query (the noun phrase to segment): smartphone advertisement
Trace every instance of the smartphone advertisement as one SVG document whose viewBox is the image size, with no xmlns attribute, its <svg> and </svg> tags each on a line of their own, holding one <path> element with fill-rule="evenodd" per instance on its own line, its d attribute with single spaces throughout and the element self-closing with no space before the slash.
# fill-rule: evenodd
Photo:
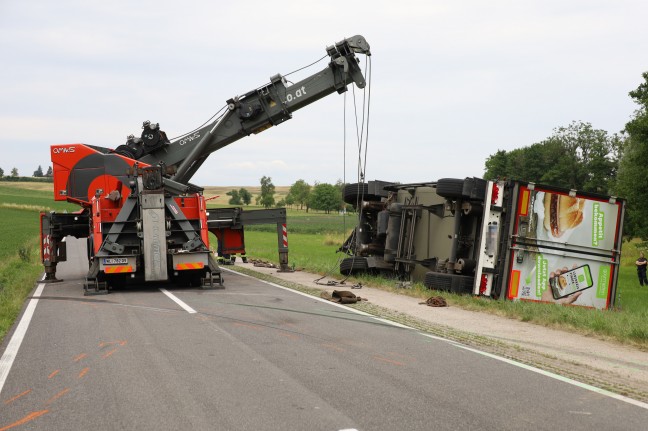
<svg viewBox="0 0 648 431">
<path fill-rule="evenodd" d="M 612 264 L 574 257 L 559 256 L 537 252 L 526 251 L 524 260 L 521 264 L 516 260 L 511 271 L 508 293 L 508 298 L 514 300 L 540 301 L 583 306 L 604 309 L 608 307 L 609 293 L 614 268 Z"/>
<path fill-rule="evenodd" d="M 589 264 L 584 265 L 564 272 L 557 271 L 549 280 L 549 286 L 551 287 L 552 295 L 555 300 L 565 298 L 577 292 L 580 292 L 593 286 L 592 276 Z"/>
<path fill-rule="evenodd" d="M 577 196 L 571 196 L 538 188 L 532 190 L 522 186 L 519 196 L 515 229 L 515 240 L 513 244 L 507 298 L 512 299 L 551 302 L 606 309 L 610 304 L 610 295 L 618 258 L 620 204 Z"/>
</svg>

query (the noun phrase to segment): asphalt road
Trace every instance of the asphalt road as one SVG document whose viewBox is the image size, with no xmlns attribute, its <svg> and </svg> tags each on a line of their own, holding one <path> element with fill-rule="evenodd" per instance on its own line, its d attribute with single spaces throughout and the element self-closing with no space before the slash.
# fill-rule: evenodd
<svg viewBox="0 0 648 431">
<path fill-rule="evenodd" d="M 225 289 L 216 290 L 155 286 L 119 290 L 103 296 L 83 297 L 82 281 L 87 266 L 83 241 L 69 240 L 67 262 L 59 265 L 58 276 L 66 281 L 44 286 L 25 336 L 0 393 L 0 431 L 8 429 L 51 430 L 179 430 L 471 430 L 646 430 L 648 415 L 645 405 L 636 405 L 570 384 L 405 328 L 398 327 L 329 303 L 237 274 L 225 274 Z M 10 332 L 1 346 L 4 353 L 12 337 Z"/>
</svg>

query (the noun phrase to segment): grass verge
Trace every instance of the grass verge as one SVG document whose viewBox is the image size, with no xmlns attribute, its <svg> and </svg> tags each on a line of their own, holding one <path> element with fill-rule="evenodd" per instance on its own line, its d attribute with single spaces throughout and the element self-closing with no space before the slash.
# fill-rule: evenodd
<svg viewBox="0 0 648 431">
<path fill-rule="evenodd" d="M 43 272 L 42 264 L 40 262 L 38 248 L 38 238 L 34 237 L 23 244 L 15 254 L 5 257 L 0 265 L 0 340 L 2 340 L 18 315 L 26 299 L 33 288 L 35 282 Z"/>
</svg>

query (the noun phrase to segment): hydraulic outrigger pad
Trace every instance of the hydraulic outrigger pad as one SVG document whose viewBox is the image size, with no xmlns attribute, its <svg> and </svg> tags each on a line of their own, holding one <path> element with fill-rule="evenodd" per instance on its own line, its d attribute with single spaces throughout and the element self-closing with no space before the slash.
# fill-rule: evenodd
<svg viewBox="0 0 648 431">
<path fill-rule="evenodd" d="M 104 282 L 100 282 L 96 279 L 86 279 L 86 282 L 84 284 L 84 296 L 105 295 L 109 293 L 108 283 Z"/>
</svg>

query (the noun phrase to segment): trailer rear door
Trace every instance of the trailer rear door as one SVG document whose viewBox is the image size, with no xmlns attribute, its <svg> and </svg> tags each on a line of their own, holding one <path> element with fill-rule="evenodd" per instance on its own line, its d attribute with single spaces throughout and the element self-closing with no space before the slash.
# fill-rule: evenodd
<svg viewBox="0 0 648 431">
<path fill-rule="evenodd" d="M 622 222 L 625 204 L 624 200 L 525 183 L 517 183 L 515 188 L 515 218 L 511 222 L 507 254 L 505 279 L 506 298 L 514 300 L 553 302 L 605 309 L 613 306 L 620 258 Z"/>
</svg>

